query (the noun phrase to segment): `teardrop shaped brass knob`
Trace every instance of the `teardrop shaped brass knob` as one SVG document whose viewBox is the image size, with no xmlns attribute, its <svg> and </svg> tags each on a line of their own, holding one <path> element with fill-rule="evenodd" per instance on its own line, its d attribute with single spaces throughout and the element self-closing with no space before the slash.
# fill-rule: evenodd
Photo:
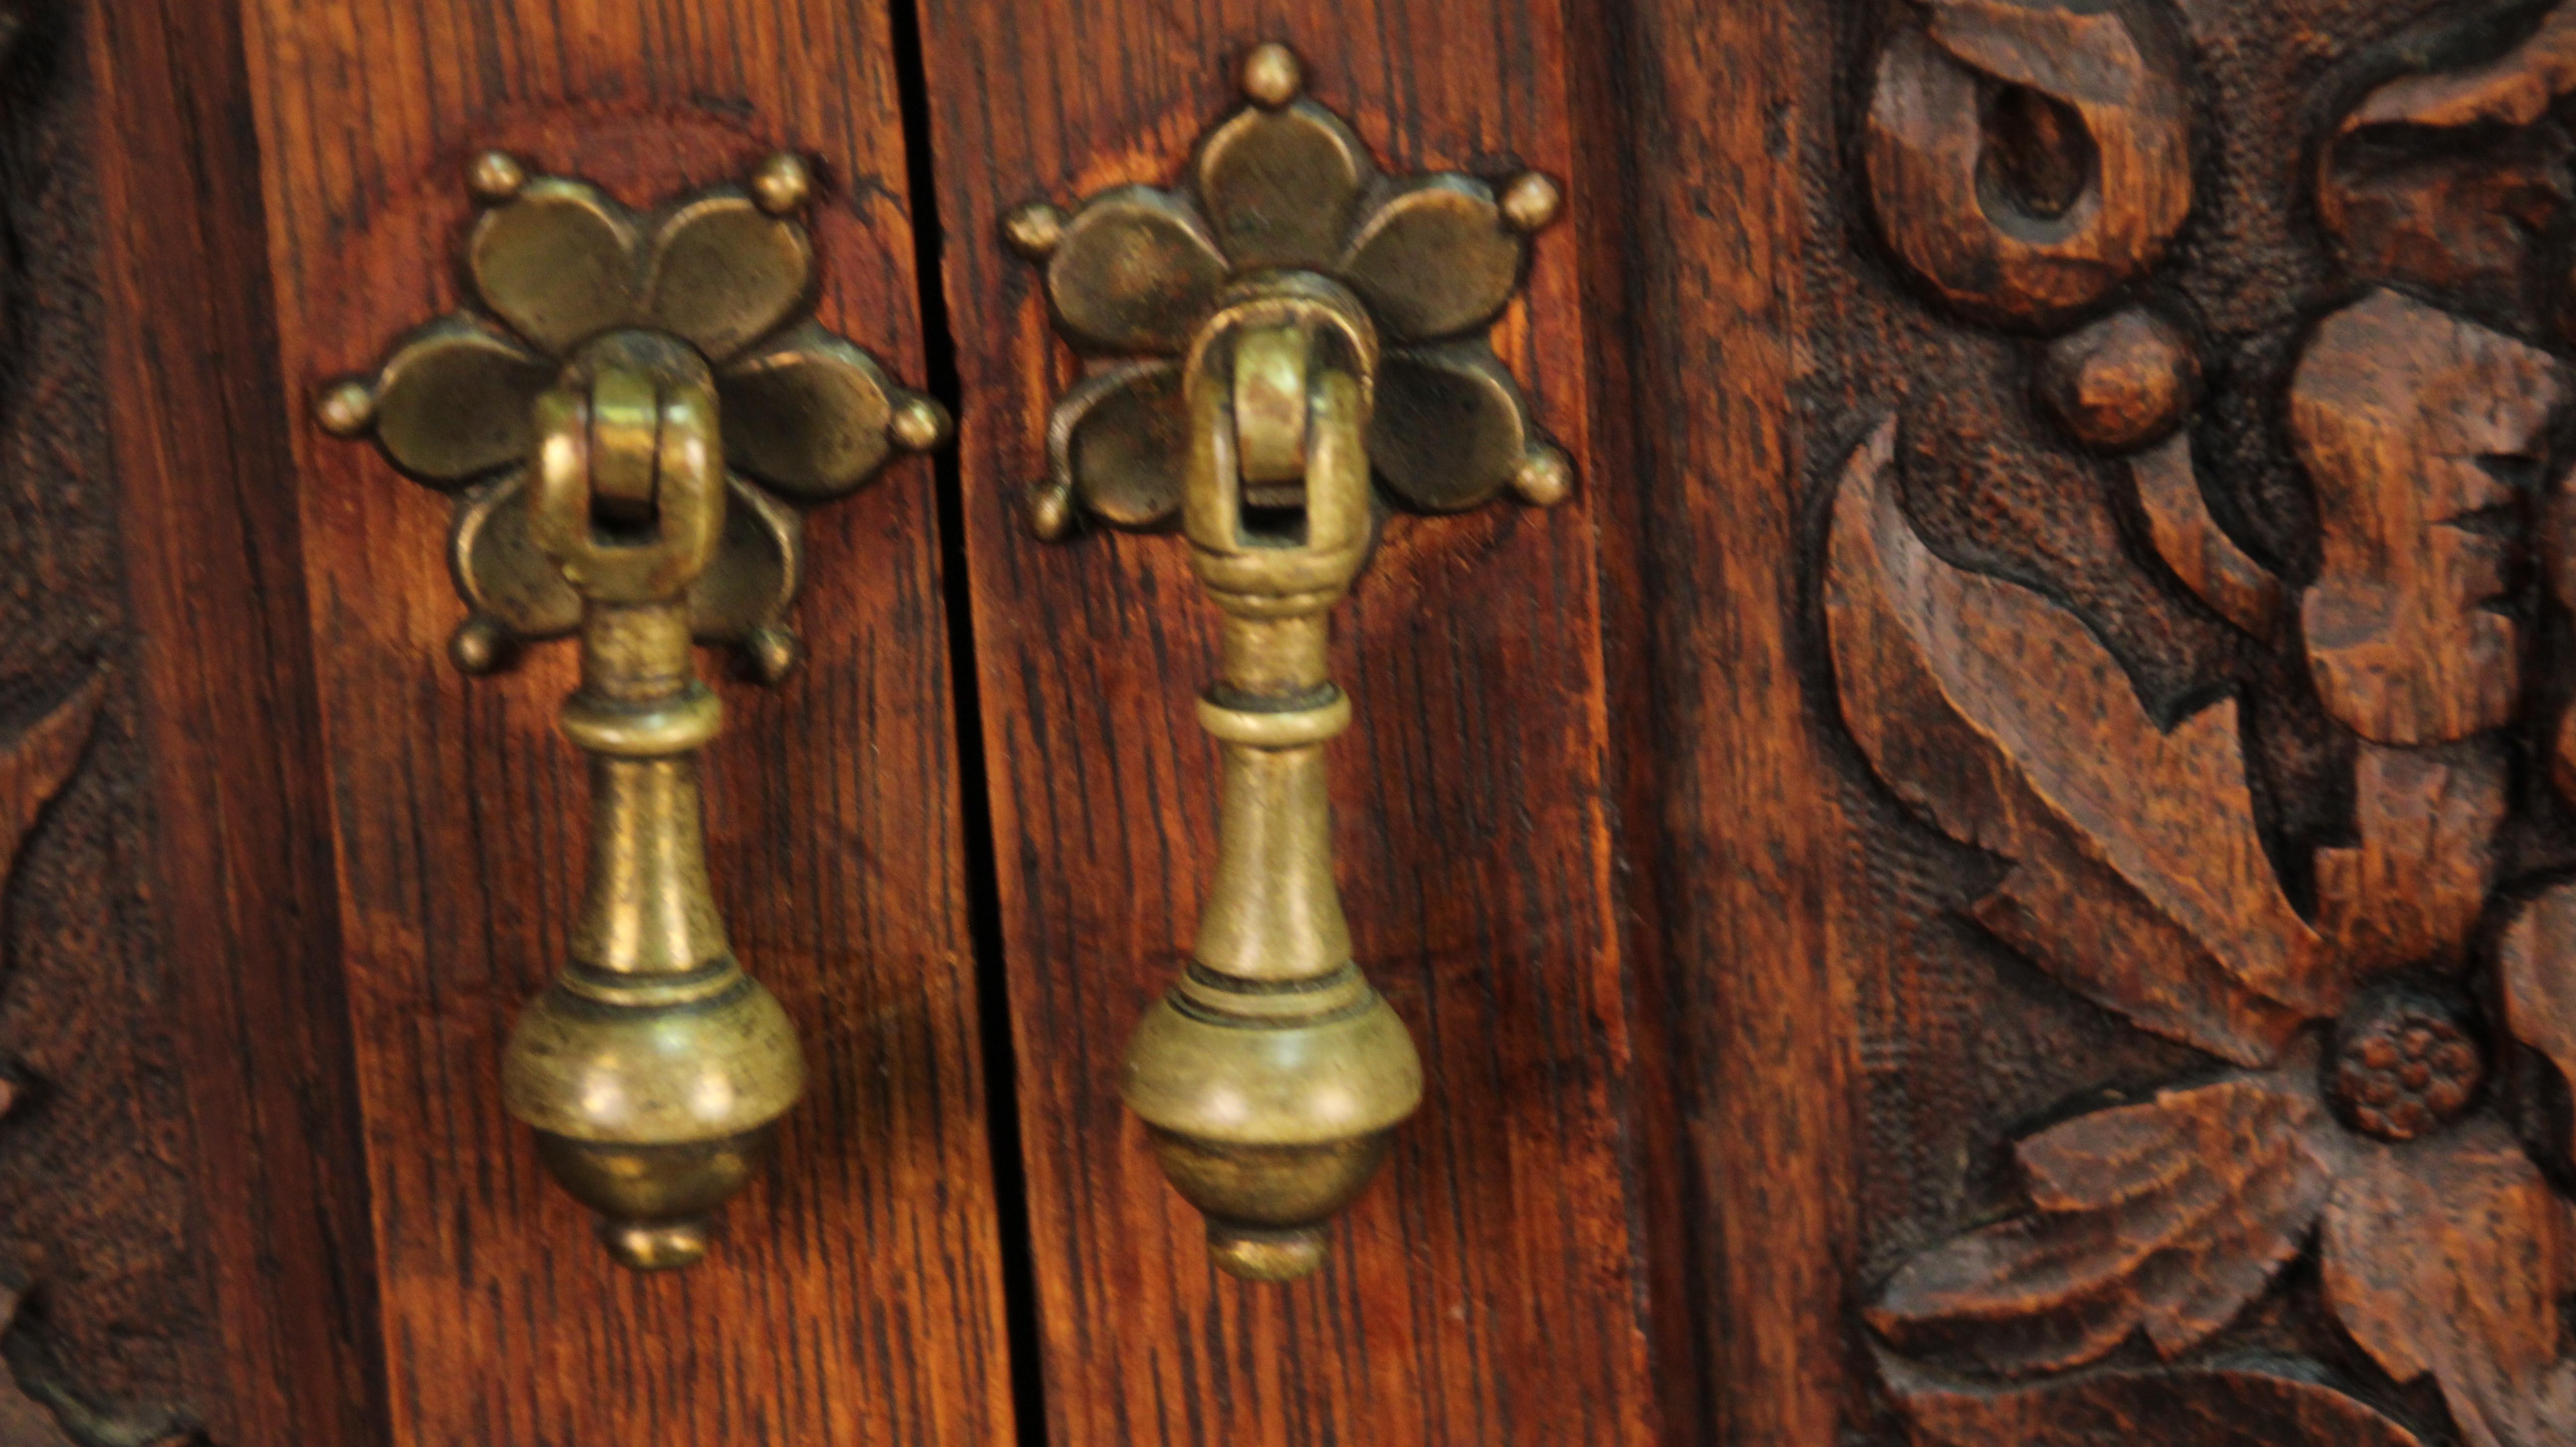
<svg viewBox="0 0 2576 1447">
<path fill-rule="evenodd" d="M 474 611 L 450 646 L 469 673 L 504 667 L 523 641 L 572 633 L 581 641 L 581 684 L 562 707 L 561 730 L 588 758 L 591 812 L 587 886 L 563 970 L 520 1016 L 501 1066 L 504 1103 L 536 1132 L 540 1157 L 559 1183 L 598 1215 L 600 1236 L 618 1262 L 644 1271 L 689 1265 L 707 1254 L 715 1211 L 752 1180 L 806 1077 L 797 1035 L 783 1007 L 736 962 L 708 880 L 697 754 L 721 729 L 721 702 L 695 674 L 695 641 L 733 640 L 758 678 L 776 683 L 798 656 L 782 618 L 801 570 L 799 511 L 860 486 L 894 451 L 934 446 L 947 429 L 936 403 L 892 387 L 871 358 L 809 322 L 812 247 L 790 213 L 805 202 L 811 175 L 795 157 L 772 157 L 746 185 L 695 193 L 645 219 L 577 180 L 531 178 L 512 158 L 483 156 L 468 183 L 490 210 L 468 236 L 468 271 L 489 311 L 442 318 L 407 335 L 373 378 L 327 389 L 316 415 L 334 433 L 370 436 L 407 473 L 459 490 L 451 547 L 458 588 Z M 718 427 L 720 409 L 748 424 L 729 436 Z"/>
<path fill-rule="evenodd" d="M 1038 203 L 1005 221 L 1005 243 L 1042 266 L 1058 332 L 1097 364 L 1055 407 L 1049 430 L 1050 476 L 1031 496 L 1030 521 L 1042 537 L 1063 538 L 1084 518 L 1144 530 L 1178 519 L 1203 587 L 1222 613 L 1220 674 L 1197 708 L 1222 757 L 1217 862 L 1188 969 L 1138 1026 L 1125 1058 L 1121 1093 L 1145 1125 L 1167 1179 L 1203 1214 L 1215 1262 L 1245 1279 L 1293 1281 L 1324 1264 L 1327 1224 L 1367 1186 L 1423 1095 L 1423 1066 L 1402 1023 L 1357 967 L 1333 874 L 1323 748 L 1352 718 L 1326 667 L 1327 615 L 1360 573 L 1375 543 L 1380 484 L 1397 504 L 1451 512 L 1509 493 L 1544 505 L 1570 491 L 1570 464 L 1536 435 L 1516 386 L 1481 336 L 1519 285 L 1528 241 L 1559 209 L 1554 183 L 1525 172 L 1500 190 L 1456 174 L 1385 180 L 1347 125 L 1301 95 L 1302 70 L 1283 46 L 1253 51 L 1242 71 L 1247 103 L 1202 136 L 1186 191 L 1113 187 L 1069 212 Z"/>
</svg>

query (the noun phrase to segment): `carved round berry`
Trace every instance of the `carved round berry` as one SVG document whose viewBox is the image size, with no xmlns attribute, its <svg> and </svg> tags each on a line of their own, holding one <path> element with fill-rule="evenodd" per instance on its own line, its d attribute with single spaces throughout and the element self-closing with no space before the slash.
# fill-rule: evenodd
<svg viewBox="0 0 2576 1447">
<path fill-rule="evenodd" d="M 2198 395 L 2199 366 L 2187 339 L 2175 325 L 2150 311 L 2130 310 L 2110 316 L 2052 342 L 2039 370 L 2039 391 L 2044 401 L 2066 427 L 2086 445 L 2110 452 L 2129 452 L 2161 439 L 2177 426 Z"/>
<path fill-rule="evenodd" d="M 2412 991 L 2396 991 L 2356 1005 L 2339 1024 L 2330 1068 L 2333 1093 L 2348 1122 L 2367 1134 L 2394 1141 L 2414 1140 L 2459 1115 L 2472 1101 L 2485 1073 L 2485 1060 L 2464 1010 L 2449 1002 Z"/>
</svg>

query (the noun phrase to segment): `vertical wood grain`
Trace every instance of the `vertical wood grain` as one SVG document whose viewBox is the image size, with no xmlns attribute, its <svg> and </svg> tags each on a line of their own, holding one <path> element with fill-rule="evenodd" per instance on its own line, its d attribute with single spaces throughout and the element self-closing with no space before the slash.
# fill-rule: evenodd
<svg viewBox="0 0 2576 1447">
<path fill-rule="evenodd" d="M 298 527 L 278 380 L 257 153 L 237 15 L 221 7 L 147 0 L 94 7 L 85 30 L 97 105 L 102 331 L 153 819 L 152 856 L 178 1068 L 192 1109 L 187 1149 L 195 1254 L 212 1286 L 210 1381 L 178 1406 L 223 1442 L 355 1447 L 382 1441 L 382 1363 L 346 996 L 341 985 L 332 866 Z"/>
<path fill-rule="evenodd" d="M 584 792 L 552 717 L 572 674 L 568 648 L 541 649 L 516 676 L 468 683 L 447 668 L 442 641 L 459 615 L 442 562 L 445 504 L 359 448 L 320 438 L 299 399 L 325 377 L 368 365 L 396 331 L 457 304 L 452 245 L 469 216 L 460 169 L 472 151 L 501 145 L 543 169 L 587 175 L 638 206 L 735 175 L 782 145 L 816 159 L 823 319 L 914 380 L 921 370 L 904 158 L 884 8 L 824 0 L 245 0 L 284 361 L 302 512 L 329 777 L 382 1283 L 393 1441 L 400 1444 L 854 1444 L 1006 1441 L 1012 1433 L 970 953 L 931 471 L 914 463 L 811 520 L 805 668 L 774 694 L 726 684 L 729 728 L 708 753 L 711 847 L 719 897 L 744 963 L 778 994 L 803 1031 L 813 1078 L 769 1177 L 724 1213 L 729 1237 L 704 1267 L 643 1279 L 612 1267 L 500 1106 L 495 1068 L 509 1019 L 559 959 L 581 872 Z"/>
<path fill-rule="evenodd" d="M 1584 32 L 1604 48 L 1587 149 L 1626 177 L 1625 243 L 1594 277 L 1600 349 L 1631 380 L 1609 433 L 1632 449 L 1635 483 L 1612 491 L 1604 533 L 1610 632 L 1627 650 L 1612 703 L 1621 728 L 1622 852 L 1638 876 L 1641 1050 L 1656 1068 L 1642 1097 L 1661 1379 L 1673 1442 L 1720 1444 L 1831 1443 L 1850 1425 L 1847 1307 L 1853 1171 L 1851 1065 L 1856 1015 L 1846 955 L 1863 948 L 1870 922 L 1840 915 L 1849 836 L 1802 673 L 1813 650 L 1802 565 L 1817 535 L 1804 484 L 1812 445 L 1802 407 L 1813 364 L 1805 299 L 1818 156 L 1830 156 L 1829 27 L 1814 12 L 1774 0 L 1596 0 Z"/>
<path fill-rule="evenodd" d="M 1126 1033 L 1186 957 L 1212 848 L 1214 755 L 1190 702 L 1212 670 L 1213 618 L 1174 538 L 1092 535 L 1065 547 L 1034 542 L 1017 521 L 1019 488 L 1041 469 L 1046 406 L 1074 375 L 1050 334 L 1034 272 L 1001 249 L 997 218 L 1020 201 L 1072 199 L 1113 182 L 1171 183 L 1200 131 L 1233 103 L 1236 62 L 1257 41 L 1284 40 L 1303 54 L 1313 97 L 1348 117 L 1390 170 L 1541 168 L 1568 181 L 1579 218 L 1588 175 L 1570 145 L 1565 16 L 1548 0 L 1464 7 L 1438 0 L 1166 6 L 1131 0 L 1035 6 L 932 0 L 922 28 L 963 395 L 964 507 L 1052 1440 L 1064 1447 L 1157 1443 L 1644 1444 L 1654 1429 L 1620 1117 L 1630 1053 L 1614 924 L 1594 529 L 1598 476 L 1559 509 L 1400 521 L 1336 621 L 1335 667 L 1359 718 L 1330 754 L 1341 875 L 1360 960 L 1416 1034 L 1430 1091 L 1383 1176 L 1340 1227 L 1323 1274 L 1287 1288 L 1241 1284 L 1209 1266 L 1197 1217 L 1165 1186 L 1114 1089 Z M 1587 403 L 1577 273 L 1580 221 L 1540 237 L 1529 293 L 1497 337 L 1547 427 L 1583 458 Z"/>
</svg>

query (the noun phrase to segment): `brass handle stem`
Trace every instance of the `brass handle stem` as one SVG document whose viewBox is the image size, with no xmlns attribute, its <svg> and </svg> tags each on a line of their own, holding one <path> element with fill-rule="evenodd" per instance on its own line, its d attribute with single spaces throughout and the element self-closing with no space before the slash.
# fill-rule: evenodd
<svg viewBox="0 0 2576 1447">
<path fill-rule="evenodd" d="M 695 675 L 695 643 L 730 642 L 761 682 L 780 683 L 801 652 L 786 617 L 803 576 L 803 515 L 864 485 L 895 455 L 940 445 L 950 424 L 938 403 L 893 384 L 876 358 L 815 322 L 815 246 L 801 219 L 813 177 L 801 156 L 774 154 L 741 182 L 694 190 L 647 216 L 575 177 L 532 175 L 515 157 L 491 151 L 473 159 L 467 186 L 484 209 L 459 246 L 474 305 L 406 332 L 371 375 L 333 381 L 315 397 L 314 420 L 339 437 L 370 436 L 388 461 L 452 498 L 448 561 L 467 615 L 450 639 L 449 658 L 471 675 L 504 671 L 528 642 L 579 635 L 582 681 L 561 707 L 561 732 L 588 757 L 591 827 L 585 895 L 561 975 L 523 1012 L 502 1064 L 504 1102 L 536 1132 L 547 1167 L 598 1215 L 613 1256 L 637 1269 L 686 1265 L 706 1253 L 712 1211 L 747 1183 L 776 1125 L 803 1088 L 803 1060 L 785 1012 L 736 964 L 709 885 L 697 754 L 721 727 L 720 701 Z M 718 403 L 746 425 L 720 437 Z"/>
<path fill-rule="evenodd" d="M 536 491 L 531 518 L 539 545 L 581 595 L 581 683 L 562 708 L 562 731 L 589 755 L 592 819 L 586 891 L 564 974 L 523 1015 L 504 1062 L 504 1092 L 513 1112 L 536 1128 L 548 1167 L 602 1217 L 602 1239 L 624 1264 L 647 1269 L 686 1265 L 705 1255 L 711 1210 L 749 1181 L 779 1117 L 802 1091 L 802 1058 L 783 1010 L 736 964 L 709 886 L 697 752 L 721 728 L 721 702 L 695 675 L 688 591 L 714 556 L 726 500 L 712 391 L 694 354 L 663 337 L 627 332 L 592 343 L 564 386 L 539 399 Z"/>
<path fill-rule="evenodd" d="M 1207 1218 L 1211 1252 L 1228 1272 L 1258 1280 L 1294 1280 L 1322 1265 L 1325 1221 L 1364 1188 L 1386 1152 L 1392 1127 L 1413 1112 L 1422 1094 L 1421 1065 L 1403 1026 L 1358 970 L 1334 875 L 1324 745 L 1349 725 L 1352 706 L 1327 675 L 1328 614 L 1364 564 L 1373 531 L 1365 439 L 1375 334 L 1353 300 L 1322 277 L 1271 278 L 1221 306 L 1194 344 L 1184 385 L 1192 448 L 1181 511 L 1198 574 L 1223 616 L 1219 678 L 1200 699 L 1199 718 L 1222 749 L 1218 855 L 1189 970 L 1140 1026 L 1127 1058 L 1125 1098 L 1149 1127 L 1166 1175 Z"/>
</svg>

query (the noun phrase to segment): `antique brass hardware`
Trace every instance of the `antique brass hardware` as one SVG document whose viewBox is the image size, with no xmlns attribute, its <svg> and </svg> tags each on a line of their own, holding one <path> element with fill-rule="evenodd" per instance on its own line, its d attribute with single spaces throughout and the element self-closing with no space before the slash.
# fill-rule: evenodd
<svg viewBox="0 0 2576 1447">
<path fill-rule="evenodd" d="M 578 633 L 582 680 L 561 711 L 561 731 L 588 756 L 592 812 L 587 887 L 564 970 L 521 1016 L 502 1065 L 507 1107 L 536 1130 L 541 1157 L 560 1183 L 601 1216 L 600 1235 L 617 1261 L 641 1270 L 685 1266 L 706 1254 L 713 1210 L 745 1186 L 803 1083 L 803 1058 L 785 1010 L 736 963 L 708 883 L 696 753 L 720 730 L 720 700 L 694 673 L 693 642 L 731 641 L 760 680 L 779 681 L 798 657 L 783 618 L 801 580 L 801 512 L 865 484 L 895 452 L 936 446 L 949 424 L 935 401 L 894 387 L 869 355 L 810 320 L 813 248 L 797 217 L 811 184 L 798 157 L 773 156 L 743 185 L 695 192 L 644 218 L 579 180 L 529 176 L 515 158 L 492 152 L 473 162 L 468 187 L 487 208 L 466 240 L 466 268 L 483 308 L 437 319 L 400 340 L 373 376 L 327 387 L 315 403 L 319 423 L 338 436 L 370 435 L 398 469 L 455 496 L 449 559 L 469 616 L 451 641 L 451 658 L 469 674 L 504 666 L 525 641 Z"/>
<path fill-rule="evenodd" d="M 1056 404 L 1049 428 L 1050 476 L 1031 492 L 1030 521 L 1041 537 L 1064 537 L 1082 516 L 1131 530 L 1180 525 L 1201 583 L 1222 614 L 1219 677 L 1199 698 L 1199 721 L 1221 744 L 1219 851 L 1190 966 L 1139 1025 L 1124 1063 L 1123 1088 L 1169 1179 L 1204 1216 L 1216 1262 L 1249 1280 L 1293 1281 L 1323 1264 L 1326 1222 L 1364 1188 L 1423 1095 L 1422 1065 L 1400 1019 L 1357 968 L 1334 874 L 1322 746 L 1350 724 L 1352 703 L 1328 679 L 1327 618 L 1375 548 L 1384 498 L 1422 512 L 1462 511 L 1508 491 L 1539 505 L 1568 495 L 1572 471 L 1564 454 L 1538 437 L 1518 388 L 1485 337 L 1522 282 L 1529 235 L 1554 219 L 1559 193 L 1545 177 L 1523 172 L 1496 189 L 1462 174 L 1385 178 L 1345 123 L 1301 95 L 1299 64 L 1285 46 L 1262 45 L 1244 63 L 1245 104 L 1202 138 L 1186 190 L 1118 186 L 1067 211 L 1037 203 L 1006 219 L 1005 241 L 1041 264 L 1056 330 L 1085 358 L 1088 376 Z"/>
</svg>

